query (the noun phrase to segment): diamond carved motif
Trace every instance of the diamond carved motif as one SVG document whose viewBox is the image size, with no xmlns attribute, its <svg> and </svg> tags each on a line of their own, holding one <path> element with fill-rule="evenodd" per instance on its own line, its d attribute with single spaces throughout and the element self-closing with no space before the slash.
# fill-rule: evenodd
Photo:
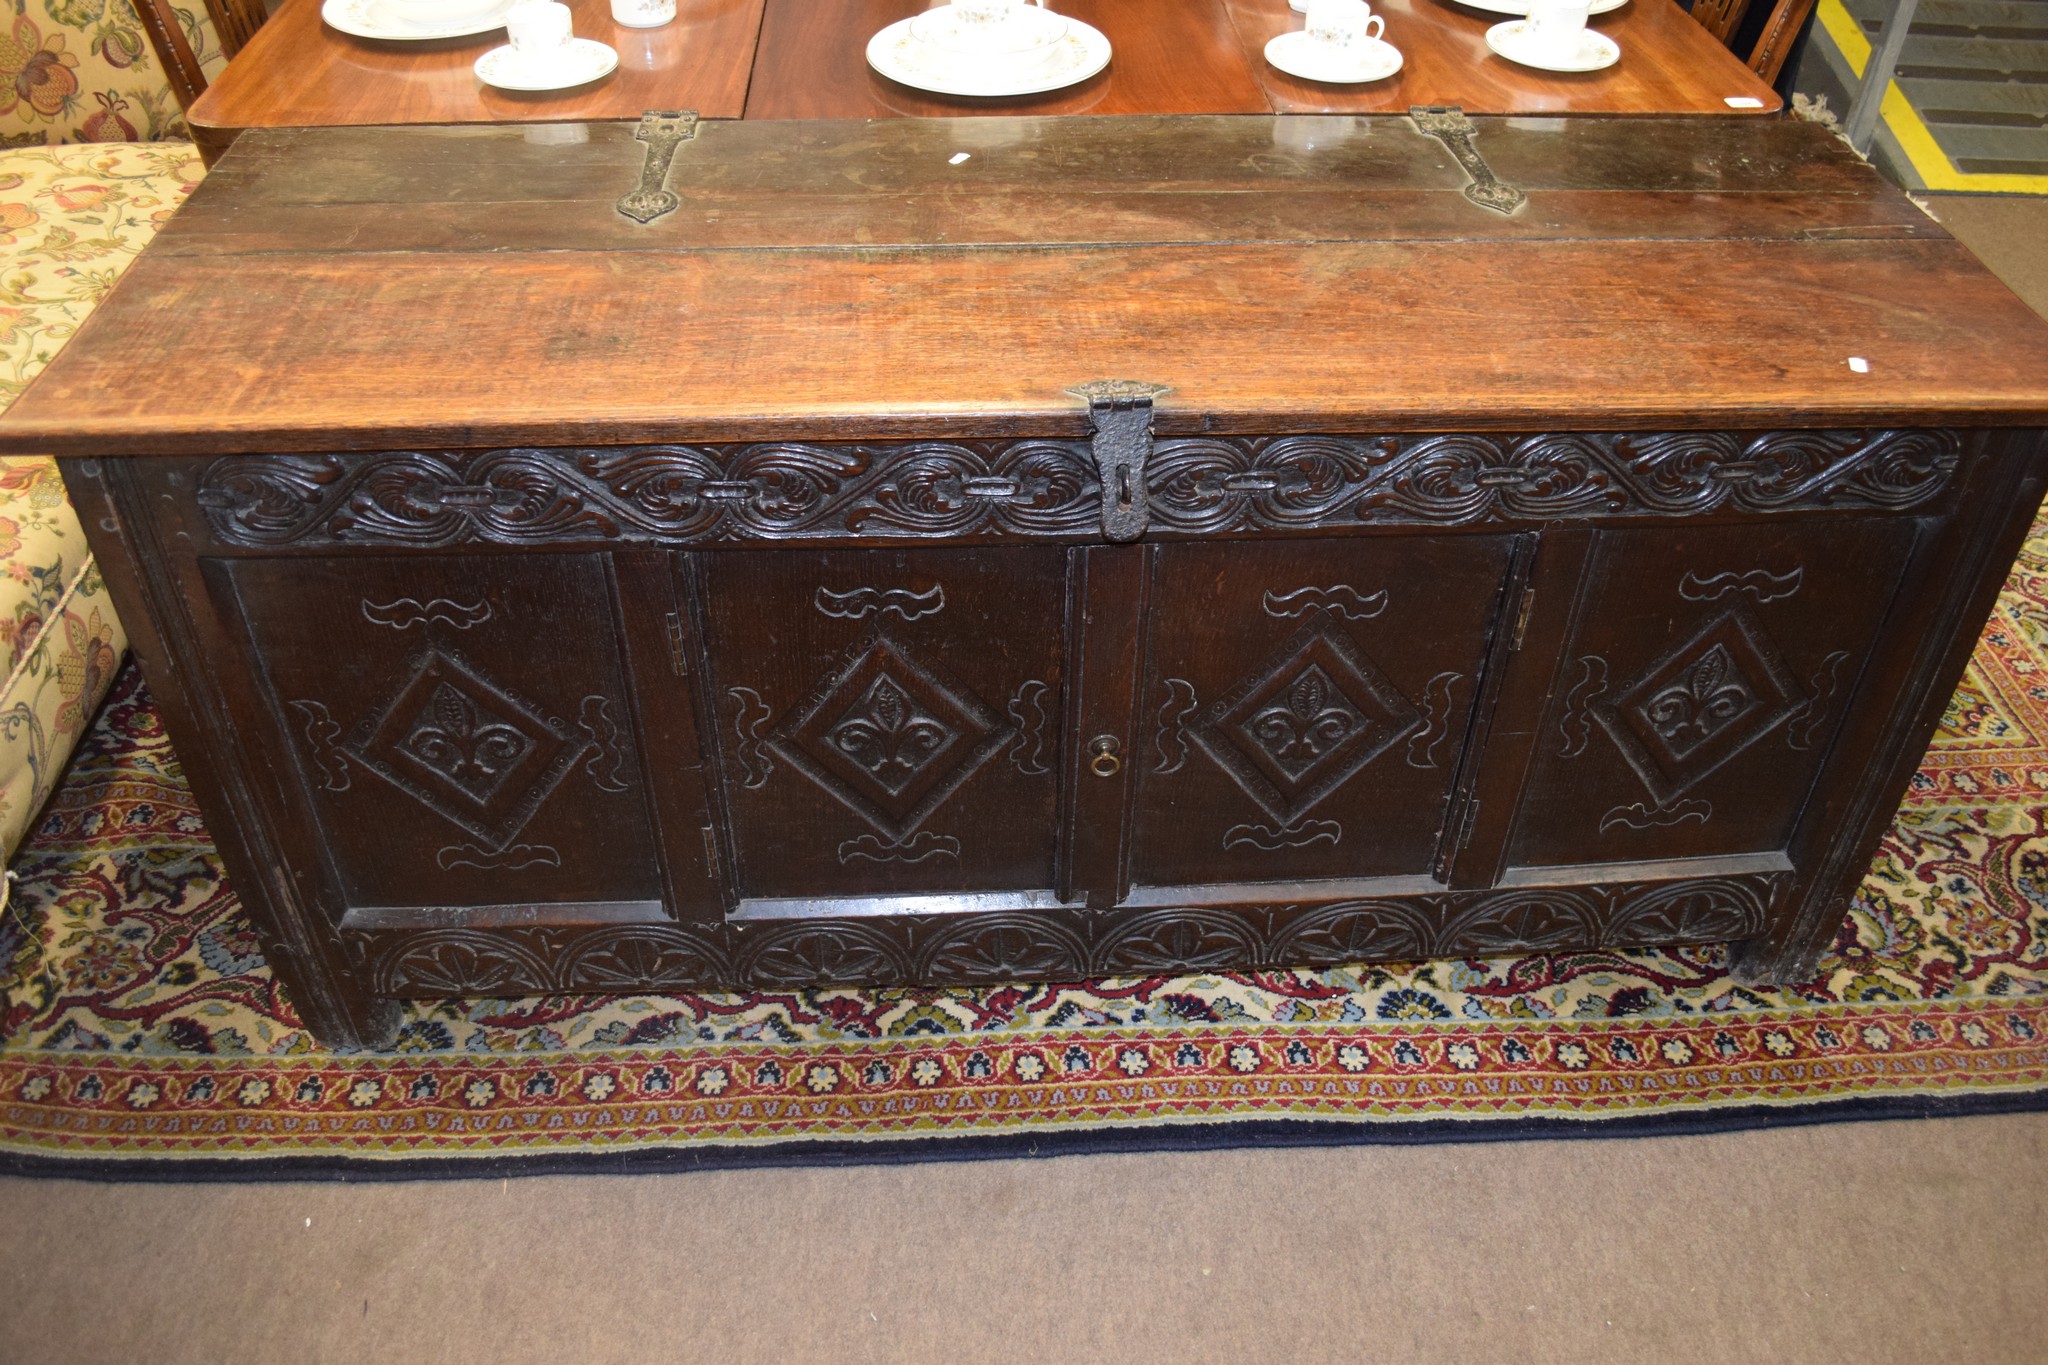
<svg viewBox="0 0 2048 1365">
<path fill-rule="evenodd" d="M 913 701 L 904 685 L 882 670 L 862 695 L 827 733 L 827 743 L 836 753 L 845 755 L 864 775 L 889 796 L 897 796 L 960 738 L 959 732 L 935 718 Z"/>
<path fill-rule="evenodd" d="M 913 660 L 879 629 L 854 646 L 767 741 L 772 749 L 893 842 L 906 840 L 929 815 L 1011 740 L 1016 730 L 967 689 Z"/>
<path fill-rule="evenodd" d="M 1593 714 L 1662 808 L 1797 713 L 1805 699 L 1771 638 L 1747 606 L 1736 606 L 1712 619 L 1693 636 L 1655 662 L 1612 699 L 1593 704 Z"/>
<path fill-rule="evenodd" d="M 362 764 L 427 807 L 497 849 L 512 841 L 589 745 L 588 739 L 571 738 L 566 721 L 548 715 L 484 677 L 475 667 L 451 651 L 437 648 L 412 656 L 413 671 L 379 713 L 359 724 L 344 747 Z"/>
<path fill-rule="evenodd" d="M 1192 734 L 1200 746 L 1276 821 L 1288 827 L 1375 758 L 1423 723 L 1418 709 L 1378 669 L 1326 612 L 1319 612 L 1253 674 L 1210 708 Z"/>
</svg>

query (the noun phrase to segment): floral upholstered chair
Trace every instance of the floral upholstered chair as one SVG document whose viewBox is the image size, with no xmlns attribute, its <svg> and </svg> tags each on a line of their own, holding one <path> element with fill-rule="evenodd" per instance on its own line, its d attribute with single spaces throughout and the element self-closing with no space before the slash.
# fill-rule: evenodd
<svg viewBox="0 0 2048 1365">
<path fill-rule="evenodd" d="M 130 0 L 21 0 L 11 20 L 0 14 L 0 241 L 0 408 L 11 402 L 70 336 L 204 173 L 195 150 L 185 137 L 180 107 Z M 39 458 L 0 458 L 0 782 L 0 859 L 11 858 L 111 681 L 127 643 L 53 461 Z M 188 46 L 216 69 L 222 60 L 206 10 L 179 11 L 160 4 L 153 12 L 174 14 Z"/>
</svg>

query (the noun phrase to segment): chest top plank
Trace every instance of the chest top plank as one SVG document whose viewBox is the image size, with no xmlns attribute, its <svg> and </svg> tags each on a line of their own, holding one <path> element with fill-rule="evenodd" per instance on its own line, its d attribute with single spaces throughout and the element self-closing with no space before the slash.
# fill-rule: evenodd
<svg viewBox="0 0 2048 1365">
<path fill-rule="evenodd" d="M 1777 121 L 1479 120 L 1478 146 L 1496 175 L 1530 196 L 1507 218 L 1468 203 L 1458 163 L 1405 119 L 1340 119 L 1310 146 L 1272 117 L 706 124 L 679 152 L 670 179 L 683 208 L 642 228 L 611 207 L 638 178 L 642 149 L 627 125 L 593 125 L 582 145 L 535 145 L 519 128 L 277 131 L 246 136 L 62 354 L 0 423 L 0 449 L 100 454 L 815 436 L 994 435 L 1086 429 L 1069 385 L 1112 376 L 1165 384 L 1159 431 L 1194 432 L 1891 422 L 2022 425 L 2048 420 L 2048 329 L 1954 242 L 1813 126 Z"/>
</svg>

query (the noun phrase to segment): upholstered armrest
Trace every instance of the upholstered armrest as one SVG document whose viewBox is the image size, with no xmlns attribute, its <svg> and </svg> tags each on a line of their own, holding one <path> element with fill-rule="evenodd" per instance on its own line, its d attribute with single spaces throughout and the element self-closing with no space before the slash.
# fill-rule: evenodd
<svg viewBox="0 0 2048 1365">
<path fill-rule="evenodd" d="M 0 859 L 11 858 L 113 677 L 127 642 L 53 461 L 40 458 L 0 459 L 0 710 Z M 0 151 L 0 408 L 13 401 L 71 335 L 204 172 L 191 145 L 103 143 Z"/>
</svg>

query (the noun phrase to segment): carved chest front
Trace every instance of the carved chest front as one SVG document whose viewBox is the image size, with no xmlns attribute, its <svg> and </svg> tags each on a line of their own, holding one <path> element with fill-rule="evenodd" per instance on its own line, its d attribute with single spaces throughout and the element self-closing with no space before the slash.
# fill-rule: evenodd
<svg viewBox="0 0 2048 1365">
<path fill-rule="evenodd" d="M 643 222 L 612 207 L 644 167 L 629 128 L 593 126 L 582 144 L 528 143 L 517 130 L 390 130 L 245 136 L 90 327 L 0 426 L 6 448 L 56 448 L 235 879 L 303 1013 L 328 1038 L 377 1042 L 410 996 L 1078 978 L 1621 945 L 1733 942 L 1751 978 L 1796 977 L 1821 951 L 1958 673 L 2042 486 L 2045 330 L 1926 219 L 1810 131 L 1790 124 L 1485 122 L 1457 149 L 1406 119 L 1075 119 L 711 126 L 660 150 L 676 206 Z M 109 407 L 85 401 L 144 345 L 159 359 Z"/>
</svg>

